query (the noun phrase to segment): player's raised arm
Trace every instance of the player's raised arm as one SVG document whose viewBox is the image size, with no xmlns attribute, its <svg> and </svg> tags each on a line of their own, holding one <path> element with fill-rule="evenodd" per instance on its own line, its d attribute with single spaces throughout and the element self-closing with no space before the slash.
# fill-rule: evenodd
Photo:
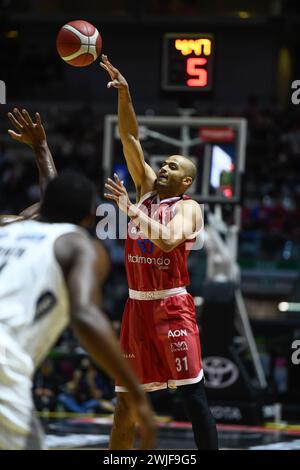
<svg viewBox="0 0 300 470">
<path fill-rule="evenodd" d="M 23 109 L 22 112 L 17 108 L 13 108 L 13 112 L 8 113 L 8 116 L 15 130 L 8 130 L 9 135 L 15 140 L 25 144 L 32 148 L 35 154 L 39 175 L 39 182 L 42 195 L 49 181 L 57 175 L 57 173 L 53 159 L 47 141 L 46 135 L 39 113 L 35 113 L 35 120 L 30 116 L 27 110 Z"/>
<path fill-rule="evenodd" d="M 76 234 L 69 234 L 61 237 L 56 241 L 55 248 L 56 257 L 64 272 L 70 296 L 71 325 L 80 342 L 97 364 L 113 377 L 119 379 L 129 391 L 132 399 L 132 409 L 136 419 L 141 428 L 142 435 L 141 448 L 146 449 L 154 449 L 155 437 L 155 425 L 153 413 L 146 395 L 139 386 L 136 378 L 122 355 L 121 349 L 110 324 L 103 312 L 99 309 L 100 299 L 100 289 L 105 277 L 107 262 L 104 249 L 99 245 L 98 252 L 87 236 Z"/>
<path fill-rule="evenodd" d="M 136 187 L 138 198 L 147 192 L 152 190 L 156 179 L 156 175 L 152 168 L 145 162 L 143 151 L 139 140 L 138 125 L 130 94 L 128 83 L 121 73 L 109 62 L 107 56 L 102 55 L 102 61 L 100 65 L 109 73 L 111 80 L 108 84 L 108 88 L 113 87 L 118 88 L 118 113 L 119 131 L 128 168 Z"/>
</svg>

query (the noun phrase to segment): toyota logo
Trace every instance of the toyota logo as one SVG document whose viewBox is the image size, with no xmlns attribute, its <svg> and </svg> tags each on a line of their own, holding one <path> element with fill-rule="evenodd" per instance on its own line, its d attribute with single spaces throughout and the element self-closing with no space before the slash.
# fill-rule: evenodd
<svg viewBox="0 0 300 470">
<path fill-rule="evenodd" d="M 234 363 L 230 360 L 226 358 L 222 357 L 214 356 L 210 356 L 203 359 L 203 366 L 205 373 L 205 384 L 208 388 L 212 388 L 216 389 L 225 388 L 230 386 L 238 379 L 239 373 L 238 369 Z"/>
</svg>

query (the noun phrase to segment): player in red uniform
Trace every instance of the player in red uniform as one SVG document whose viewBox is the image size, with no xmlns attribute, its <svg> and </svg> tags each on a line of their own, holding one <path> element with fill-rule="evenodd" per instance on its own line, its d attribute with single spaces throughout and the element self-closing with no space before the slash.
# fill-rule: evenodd
<svg viewBox="0 0 300 470">
<path fill-rule="evenodd" d="M 129 298 L 126 304 L 122 323 L 121 342 L 125 355 L 138 376 L 145 391 L 153 391 L 169 387 L 179 387 L 188 416 L 192 423 L 196 444 L 199 449 L 218 449 L 218 443 L 216 427 L 205 396 L 198 327 L 196 322 L 193 298 L 187 292 L 185 287 L 190 283 L 187 268 L 187 258 L 191 244 L 195 239 L 196 234 L 203 229 L 202 214 L 199 204 L 184 195 L 196 176 L 196 168 L 190 160 L 180 155 L 174 155 L 167 158 L 157 175 L 145 161 L 138 135 L 138 126 L 126 79 L 111 64 L 103 54 L 101 64 L 111 77 L 108 88 L 112 86 L 118 89 L 118 110 L 120 135 L 128 168 L 136 186 L 138 206 L 133 205 L 123 184 L 115 174 L 115 180 L 108 179 L 106 197 L 117 202 L 119 208 L 128 214 L 131 219 L 126 243 L 126 268 L 129 287 Z M 118 400 L 110 444 L 110 449 L 128 449 L 133 447 L 134 427 L 135 423 L 130 413 L 128 394 L 122 384 L 117 383 Z"/>
</svg>

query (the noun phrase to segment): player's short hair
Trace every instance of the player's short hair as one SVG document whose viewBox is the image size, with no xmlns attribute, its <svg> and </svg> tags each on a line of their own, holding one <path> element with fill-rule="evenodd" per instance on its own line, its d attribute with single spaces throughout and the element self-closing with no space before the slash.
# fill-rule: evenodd
<svg viewBox="0 0 300 470">
<path fill-rule="evenodd" d="M 50 181 L 46 189 L 41 205 L 41 215 L 42 219 L 52 223 L 70 223 L 78 225 L 86 217 L 90 215 L 95 207 L 96 189 L 93 183 L 87 178 L 79 173 L 68 171 L 61 174 Z"/>
<path fill-rule="evenodd" d="M 185 176 L 189 176 L 192 178 L 193 182 L 195 178 L 197 173 L 197 168 L 193 161 L 190 159 L 186 157 L 184 157 L 185 161 Z"/>
</svg>

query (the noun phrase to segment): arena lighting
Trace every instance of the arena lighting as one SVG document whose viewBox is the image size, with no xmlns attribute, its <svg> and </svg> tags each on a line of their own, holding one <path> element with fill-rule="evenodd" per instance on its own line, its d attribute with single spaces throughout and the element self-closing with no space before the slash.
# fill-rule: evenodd
<svg viewBox="0 0 300 470">
<path fill-rule="evenodd" d="M 290 311 L 295 312 L 300 312 L 300 303 L 290 302 L 280 302 L 278 305 L 278 307 L 279 311 L 284 312 Z"/>
<path fill-rule="evenodd" d="M 252 15 L 249 12 L 245 11 L 240 11 L 237 13 L 240 18 L 242 19 L 246 19 L 250 17 Z"/>
<path fill-rule="evenodd" d="M 194 305 L 197 307 L 201 306 L 203 303 L 203 298 L 198 296 L 195 296 L 194 299 Z"/>
<path fill-rule="evenodd" d="M 278 305 L 278 307 L 279 311 L 284 312 L 288 311 L 289 307 L 289 303 L 287 302 L 280 302 Z"/>
<path fill-rule="evenodd" d="M 16 39 L 19 35 L 19 31 L 15 30 L 11 30 L 6 33 L 6 37 L 9 39 Z"/>
</svg>

